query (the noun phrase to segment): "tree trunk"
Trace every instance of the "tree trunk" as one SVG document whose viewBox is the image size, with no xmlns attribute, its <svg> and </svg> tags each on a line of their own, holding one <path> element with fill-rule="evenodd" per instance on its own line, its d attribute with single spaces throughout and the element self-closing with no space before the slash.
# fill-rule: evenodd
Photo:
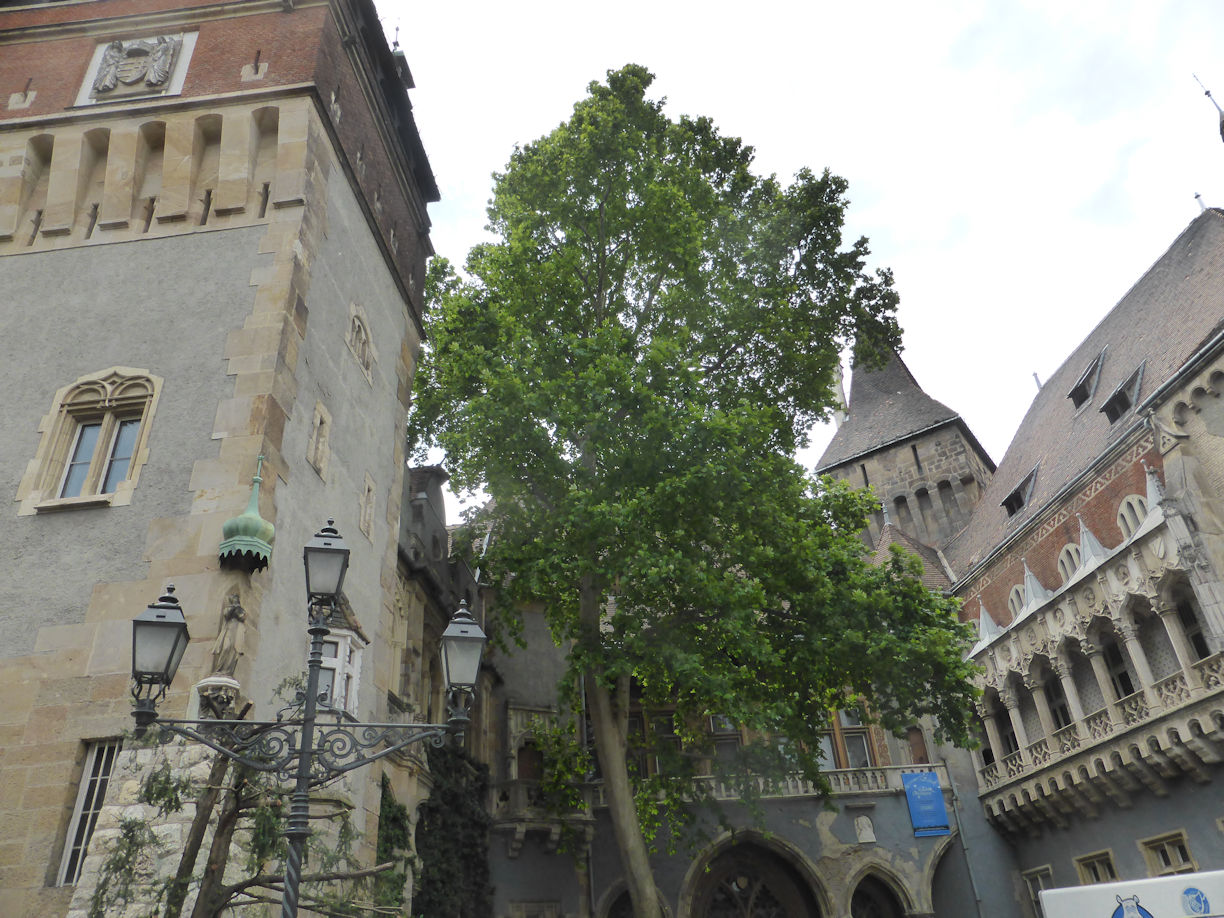
<svg viewBox="0 0 1224 918">
<path fill-rule="evenodd" d="M 246 778 L 247 769 L 236 767 L 233 773 L 233 782 L 225 797 L 212 842 L 207 863 L 201 877 L 201 883 L 191 918 L 216 918 L 228 903 L 222 894 L 224 890 L 224 877 L 234 833 L 238 825 L 242 807 L 242 793 Z"/>
<path fill-rule="evenodd" d="M 627 741 L 622 715 L 627 711 L 618 711 L 602 670 L 597 668 L 584 674 L 595 748 L 604 782 L 605 795 L 633 907 L 635 918 L 662 918 L 662 908 L 654 882 L 647 849 L 636 811 L 633 787 L 629 777 L 626 759 Z M 580 594 L 580 623 L 584 640 L 599 641 L 600 597 L 589 577 L 584 577 Z M 621 706 L 627 705 L 628 699 L 625 691 Z"/>
<path fill-rule="evenodd" d="M 579 894 L 579 905 L 578 918 L 592 918 L 590 874 L 590 854 L 589 844 L 584 846 L 581 856 L 574 859 L 574 865 Z"/>
<path fill-rule="evenodd" d="M 221 786 L 231 762 L 223 755 L 218 753 L 215 758 L 205 788 L 196 801 L 194 816 L 173 882 L 167 894 L 164 918 L 179 918 L 190 885 L 199 851 L 211 816 L 221 792 Z"/>
</svg>

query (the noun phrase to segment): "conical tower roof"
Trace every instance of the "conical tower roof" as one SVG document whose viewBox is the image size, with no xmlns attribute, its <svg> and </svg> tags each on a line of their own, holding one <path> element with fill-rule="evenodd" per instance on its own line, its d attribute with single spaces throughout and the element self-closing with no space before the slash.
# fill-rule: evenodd
<svg viewBox="0 0 1224 918">
<path fill-rule="evenodd" d="M 846 417 L 817 464 L 817 470 L 822 471 L 941 424 L 957 420 L 959 415 L 924 392 L 899 356 L 894 352 L 883 367 L 877 370 L 855 369 L 852 374 L 849 404 Z"/>
</svg>

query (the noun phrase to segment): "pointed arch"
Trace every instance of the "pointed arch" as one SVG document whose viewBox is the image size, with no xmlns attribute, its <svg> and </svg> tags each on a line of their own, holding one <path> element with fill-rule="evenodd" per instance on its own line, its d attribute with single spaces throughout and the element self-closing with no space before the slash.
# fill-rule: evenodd
<svg viewBox="0 0 1224 918">
<path fill-rule="evenodd" d="M 850 897 L 850 918 L 900 918 L 920 909 L 907 885 L 884 862 L 870 861 L 855 871 L 847 881 L 847 888 L 852 890 Z"/>
<path fill-rule="evenodd" d="M 835 914 L 815 868 L 801 850 L 783 839 L 748 830 L 724 835 L 691 863 L 682 883 L 678 918 L 709 918 L 722 913 L 711 909 L 738 899 L 764 902 L 771 895 L 787 916 L 819 918 Z"/>
</svg>

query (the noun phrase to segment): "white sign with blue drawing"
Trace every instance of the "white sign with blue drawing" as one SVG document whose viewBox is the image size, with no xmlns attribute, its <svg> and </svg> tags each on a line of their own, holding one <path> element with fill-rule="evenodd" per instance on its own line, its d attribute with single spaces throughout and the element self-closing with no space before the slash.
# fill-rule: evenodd
<svg viewBox="0 0 1224 918">
<path fill-rule="evenodd" d="M 1040 893 L 1042 907 L 1045 918 L 1224 918 L 1224 870 L 1046 890 Z"/>
</svg>

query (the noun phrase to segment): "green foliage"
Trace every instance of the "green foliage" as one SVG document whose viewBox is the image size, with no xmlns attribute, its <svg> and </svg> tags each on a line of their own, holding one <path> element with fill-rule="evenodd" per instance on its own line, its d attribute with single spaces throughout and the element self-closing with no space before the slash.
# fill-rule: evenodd
<svg viewBox="0 0 1224 918">
<path fill-rule="evenodd" d="M 287 855 L 287 843 L 284 833 L 287 816 L 287 808 L 284 795 L 277 793 L 264 793 L 248 811 L 249 835 L 246 841 L 245 861 L 248 874 L 255 875 L 263 872 L 268 861 L 282 861 Z"/>
<path fill-rule="evenodd" d="M 164 847 L 144 820 L 137 818 L 123 818 L 120 822 L 118 835 L 111 845 L 108 856 L 101 866 L 96 885 L 89 904 L 88 918 L 104 918 L 119 911 L 141 893 L 142 883 L 149 879 L 148 860 Z M 155 908 L 150 914 L 156 914 Z"/>
<path fill-rule="evenodd" d="M 375 905 L 395 907 L 402 906 L 404 901 L 404 887 L 407 881 L 411 855 L 411 823 L 408 808 L 395 799 L 388 778 L 384 775 L 381 781 L 381 794 L 376 861 L 380 864 L 392 862 L 399 864 L 398 868 L 380 874 L 373 880 Z"/>
<path fill-rule="evenodd" d="M 427 746 L 427 752 L 433 786 L 429 799 L 420 805 L 416 837 L 416 848 L 420 867 L 415 884 L 412 915 L 422 918 L 491 918 L 492 911 L 488 869 L 488 839 L 490 818 L 485 808 L 488 797 L 488 768 L 469 757 L 462 749 L 448 744 L 441 747 Z"/>
<path fill-rule="evenodd" d="M 557 819 L 561 829 L 557 850 L 580 854 L 585 839 L 572 818 L 577 815 L 587 816 L 587 801 L 584 790 L 590 783 L 594 770 L 594 763 L 589 748 L 579 741 L 574 722 L 568 718 L 562 717 L 552 721 L 538 720 L 533 724 L 532 737 L 542 757 L 542 772 L 533 802 Z"/>
<path fill-rule="evenodd" d="M 123 818 L 118 836 L 109 842 L 90 904 L 89 918 L 103 918 L 139 903 L 147 903 L 149 918 L 155 918 L 174 902 L 180 908 L 188 890 L 200 887 L 201 870 L 190 864 L 185 875 L 191 882 L 177 885 L 174 878 L 154 875 L 151 859 L 165 848 L 150 827 L 153 819 L 182 811 L 184 800 L 193 795 L 198 809 L 206 797 L 208 789 L 177 773 L 165 757 L 151 766 L 141 782 L 140 801 L 158 809 L 156 816 Z M 236 768 L 225 791 L 237 807 L 240 832 L 231 837 L 247 877 L 271 878 L 252 885 L 224 886 L 219 909 L 258 900 L 279 899 L 279 879 L 283 874 L 287 845 L 284 835 L 289 791 L 264 774 Z M 322 820 L 317 820 L 309 839 L 301 897 L 302 906 L 337 916 L 369 914 L 367 891 L 375 897 L 375 905 L 403 904 L 379 900 L 379 891 L 385 888 L 382 875 L 351 877 L 364 866 L 353 860 L 353 848 L 359 837 L 346 810 L 340 808 Z M 399 806 L 404 824 L 395 837 L 398 850 L 406 850 L 407 832 L 406 810 Z M 333 878 L 326 883 L 309 881 L 310 874 L 324 874 Z M 398 873 L 401 895 L 405 873 Z"/>
<path fill-rule="evenodd" d="M 149 771 L 141 782 L 140 801 L 157 808 L 158 816 L 180 812 L 183 806 L 183 796 L 190 793 L 192 789 L 192 781 L 188 776 L 175 774 L 168 760 L 163 758 L 157 766 Z"/>
<path fill-rule="evenodd" d="M 833 481 L 809 477 L 793 458 L 814 421 L 827 415 L 840 350 L 852 347 L 859 362 L 874 362 L 900 342 L 890 275 L 866 270 L 867 241 L 842 241 L 846 182 L 802 169 L 790 184 L 752 173 L 752 149 L 703 118 L 670 119 L 647 93 L 652 74 L 632 64 L 592 85 L 568 122 L 515 152 L 496 180 L 488 217 L 498 241 L 473 248 L 462 279 L 440 262 L 430 268 L 429 348 L 418 372 L 409 431 L 415 447 L 442 446 L 454 485 L 488 490 L 495 536 L 481 565 L 501 590 L 502 606 L 542 608 L 557 643 L 569 651 L 569 684 L 587 683 L 603 772 L 629 751 L 623 730 L 601 729 L 633 705 L 671 713 L 672 730 L 642 736 L 642 754 L 663 755 L 669 770 L 656 778 L 630 778 L 639 821 L 648 835 L 677 819 L 698 789 L 692 780 L 700 733 L 711 715 L 721 715 L 763 737 L 782 737 L 771 758 L 818 781 L 818 739 L 831 711 L 867 699 L 873 716 L 891 730 L 933 713 L 941 735 L 964 742 L 972 692 L 955 605 L 922 588 L 914 560 L 898 555 L 873 568 L 857 535 L 876 501 Z M 608 790 L 614 820 L 621 809 Z"/>
</svg>

